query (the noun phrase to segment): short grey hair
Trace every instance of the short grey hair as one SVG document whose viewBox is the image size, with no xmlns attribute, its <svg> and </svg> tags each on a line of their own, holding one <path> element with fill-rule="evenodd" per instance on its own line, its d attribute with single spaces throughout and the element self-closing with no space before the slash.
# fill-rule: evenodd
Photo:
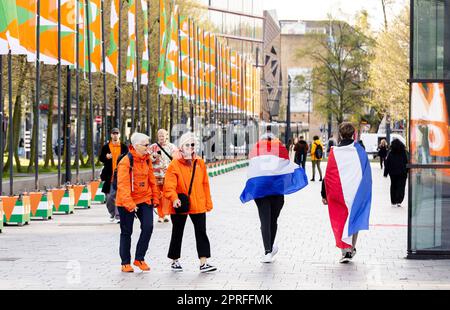
<svg viewBox="0 0 450 310">
<path fill-rule="evenodd" d="M 150 137 L 145 134 L 137 132 L 136 132 L 132 134 L 130 139 L 131 143 L 133 146 L 134 147 L 139 144 L 145 141 L 145 142 L 149 142 L 150 141 Z"/>
<path fill-rule="evenodd" d="M 184 144 L 192 140 L 193 140 L 195 141 L 193 142 L 197 144 L 197 140 L 195 134 L 191 132 L 186 132 L 188 133 L 183 134 L 178 141 L 178 147 L 181 149 Z"/>
</svg>

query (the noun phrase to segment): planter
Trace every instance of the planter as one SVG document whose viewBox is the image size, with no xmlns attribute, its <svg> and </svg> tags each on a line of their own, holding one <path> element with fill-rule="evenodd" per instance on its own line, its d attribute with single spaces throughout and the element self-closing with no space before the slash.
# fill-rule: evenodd
<svg viewBox="0 0 450 310">
<path fill-rule="evenodd" d="M 17 224 L 18 226 L 22 226 L 30 223 L 30 197 L 25 195 L 21 197 L 17 196 L 8 197 L 10 196 L 2 196 L 0 197 L 2 201 L 4 214 L 4 224 Z"/>
<path fill-rule="evenodd" d="M 3 229 L 4 214 L 3 209 L 3 204 L 0 200 L 0 233 L 2 233 Z"/>
<path fill-rule="evenodd" d="M 52 189 L 53 210 L 54 214 L 73 214 L 74 210 L 74 190 L 69 188 L 69 189 Z"/>
<path fill-rule="evenodd" d="M 91 197 L 92 203 L 96 202 L 101 203 L 105 203 L 106 201 L 106 195 L 100 190 L 102 190 L 103 182 L 99 181 L 93 181 L 90 183 Z"/>
<path fill-rule="evenodd" d="M 78 209 L 87 209 L 91 207 L 91 198 L 90 187 L 85 185 L 74 185 L 70 187 L 74 190 L 74 207 Z"/>
<path fill-rule="evenodd" d="M 29 192 L 30 200 L 30 215 L 32 220 L 37 219 L 42 219 L 47 220 L 52 218 L 53 212 L 53 205 L 51 197 L 51 194 L 44 193 L 38 192 Z"/>
</svg>

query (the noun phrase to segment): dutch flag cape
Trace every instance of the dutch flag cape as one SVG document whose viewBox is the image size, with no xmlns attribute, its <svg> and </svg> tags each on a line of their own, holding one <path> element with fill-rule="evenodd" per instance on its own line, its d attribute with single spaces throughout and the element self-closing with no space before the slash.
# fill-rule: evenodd
<svg viewBox="0 0 450 310">
<path fill-rule="evenodd" d="M 248 178 L 244 189 L 240 197 L 241 202 L 245 203 L 249 201 L 271 195 L 284 195 L 293 193 L 298 191 L 308 184 L 307 176 L 302 168 L 289 160 L 289 155 L 287 150 L 277 138 L 272 140 L 262 140 L 257 143 L 250 153 L 250 161 L 247 174 Z"/>
<path fill-rule="evenodd" d="M 372 184 L 371 169 L 367 154 L 360 144 L 353 143 L 349 145 L 338 147 L 332 147 L 328 160 L 325 179 L 326 192 L 330 219 L 332 228 L 336 242 L 336 246 L 342 249 L 351 247 L 352 241 L 352 235 L 361 230 L 368 230 L 372 195 Z"/>
</svg>

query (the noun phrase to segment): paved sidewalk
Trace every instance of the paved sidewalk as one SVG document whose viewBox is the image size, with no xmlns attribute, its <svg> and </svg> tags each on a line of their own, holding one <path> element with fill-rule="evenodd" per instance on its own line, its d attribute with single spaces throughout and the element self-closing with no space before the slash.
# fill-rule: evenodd
<svg viewBox="0 0 450 310">
<path fill-rule="evenodd" d="M 279 230 L 276 242 L 280 248 L 275 264 L 262 264 L 258 261 L 263 251 L 256 208 L 253 203 L 242 205 L 238 198 L 245 182 L 246 169 L 237 170 L 225 175 L 211 178 L 211 185 L 214 209 L 208 216 L 207 225 L 212 248 L 211 264 L 218 266 L 219 270 L 211 274 L 199 274 L 192 223 L 188 221 L 185 232 L 181 262 L 185 270 L 181 273 L 175 274 L 170 271 L 170 260 L 166 259 L 172 224 L 155 223 L 147 259 L 152 269 L 149 273 L 124 274 L 120 272 L 120 261 L 118 252 L 119 236 L 119 225 L 109 223 L 105 205 L 95 205 L 90 210 L 76 210 L 74 215 L 55 215 L 52 221 L 33 221 L 30 225 L 23 227 L 8 226 L 0 236 L 0 289 L 337 289 L 450 289 L 450 260 L 405 260 L 407 244 L 407 216 L 406 201 L 402 208 L 391 208 L 389 197 L 389 180 L 383 178 L 379 165 L 373 164 L 373 201 L 370 231 L 361 232 L 357 245 L 358 253 L 351 264 L 338 264 L 340 253 L 335 247 L 326 207 L 321 204 L 319 182 L 313 182 L 300 192 L 286 197 L 286 203 L 279 220 Z M 139 226 L 136 221 L 132 248 L 133 252 L 138 236 Z M 311 162 L 307 162 L 307 170 L 310 177 Z"/>
</svg>

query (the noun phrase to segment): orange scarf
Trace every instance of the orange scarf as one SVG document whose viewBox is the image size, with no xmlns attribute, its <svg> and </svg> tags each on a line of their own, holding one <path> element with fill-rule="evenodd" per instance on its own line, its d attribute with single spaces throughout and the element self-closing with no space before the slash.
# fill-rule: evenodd
<svg viewBox="0 0 450 310">
<path fill-rule="evenodd" d="M 109 146 L 112 156 L 112 172 L 113 170 L 113 173 L 117 166 L 117 161 L 121 153 L 121 146 L 120 142 L 116 144 L 114 144 L 111 142 L 110 141 Z"/>
</svg>

